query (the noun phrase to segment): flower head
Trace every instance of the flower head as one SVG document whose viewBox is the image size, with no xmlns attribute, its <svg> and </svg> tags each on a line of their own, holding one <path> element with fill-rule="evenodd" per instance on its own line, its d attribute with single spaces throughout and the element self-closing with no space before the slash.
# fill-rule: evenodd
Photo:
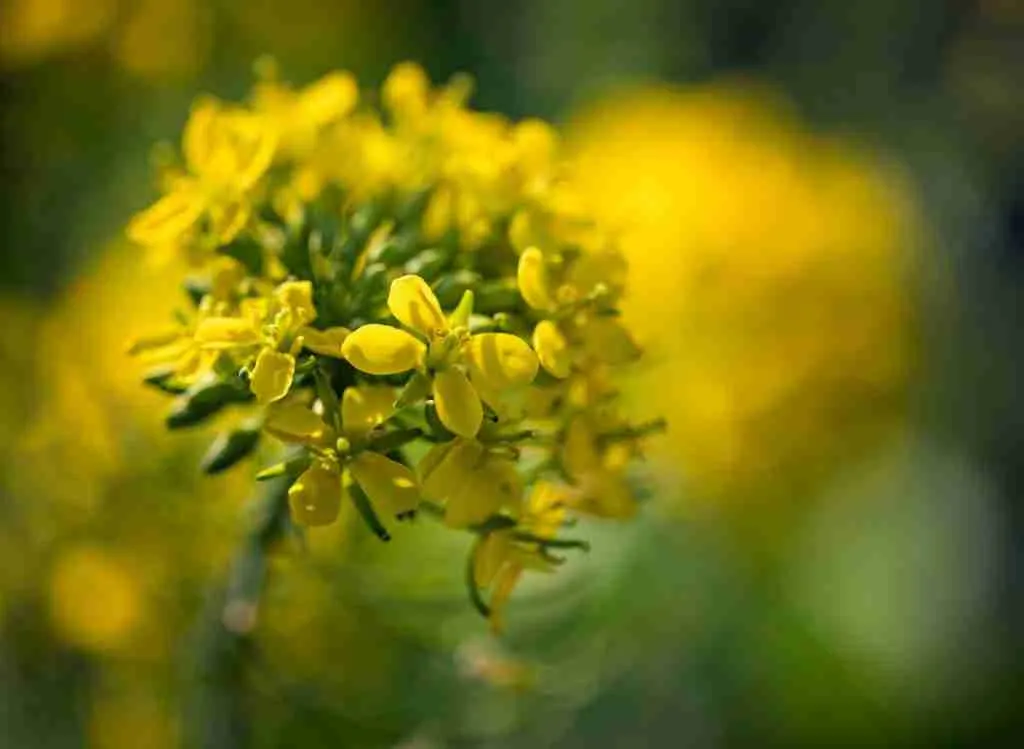
<svg viewBox="0 0 1024 749">
<path fill-rule="evenodd" d="M 353 331 L 346 339 L 342 349 L 345 358 L 361 371 L 378 375 L 396 374 L 417 369 L 430 379 L 432 394 L 439 418 L 452 433 L 465 438 L 475 437 L 483 420 L 483 401 L 494 402 L 503 391 L 527 386 L 534 379 L 538 365 L 536 355 L 521 338 L 507 333 L 471 333 L 467 325 L 472 303 L 472 295 L 467 295 L 463 304 L 450 316 L 445 316 L 434 293 L 421 277 L 407 274 L 392 282 L 387 302 L 390 312 L 407 330 L 379 324 L 367 324 Z"/>
</svg>

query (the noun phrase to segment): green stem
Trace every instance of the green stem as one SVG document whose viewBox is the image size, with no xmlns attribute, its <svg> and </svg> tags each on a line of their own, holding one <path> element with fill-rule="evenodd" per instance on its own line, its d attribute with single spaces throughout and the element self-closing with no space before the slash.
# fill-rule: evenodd
<svg viewBox="0 0 1024 749">
<path fill-rule="evenodd" d="M 255 647 L 252 637 L 257 620 L 258 606 L 267 583 L 268 555 L 290 526 L 287 496 L 291 478 L 282 477 L 265 483 L 262 493 L 254 500 L 255 508 L 253 523 L 234 559 L 226 582 L 209 596 L 199 633 L 193 675 L 196 681 L 188 706 L 195 719 L 186 721 L 195 733 L 187 744 L 207 749 L 243 749 L 253 744 L 253 736 L 245 693 L 250 661 Z"/>
</svg>

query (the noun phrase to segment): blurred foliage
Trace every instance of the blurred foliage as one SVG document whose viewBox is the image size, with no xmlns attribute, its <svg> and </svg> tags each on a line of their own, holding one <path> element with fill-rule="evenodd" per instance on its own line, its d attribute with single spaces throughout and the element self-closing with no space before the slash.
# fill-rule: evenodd
<svg viewBox="0 0 1024 749">
<path fill-rule="evenodd" d="M 793 0 L 399 1 L 390 3 L 103 0 L 3 0 L 0 4 L 1 287 L 0 317 L 0 734 L 9 746 L 573 746 L 1015 745 L 1024 731 L 1021 648 L 1024 527 L 1019 286 L 1024 255 L 1020 70 L 1024 8 L 1017 0 L 873 0 L 853 4 Z M 638 294 L 631 313 L 684 374 L 664 393 L 638 383 L 634 400 L 676 408 L 678 424 L 649 463 L 668 487 L 618 540 L 598 523 L 577 529 L 601 550 L 558 580 L 527 586 L 502 643 L 488 639 L 463 607 L 461 581 L 449 563 L 466 549 L 425 525 L 405 551 L 366 543 L 357 518 L 347 516 L 303 550 L 291 541 L 271 557 L 263 605 L 222 614 L 259 516 L 240 479 L 199 479 L 197 462 L 212 433 L 171 440 L 162 435 L 160 399 L 137 387 L 137 372 L 117 350 L 183 302 L 129 249 L 111 245 L 125 219 L 147 203 L 145 156 L 154 141 L 177 133 L 196 89 L 237 97 L 246 87 L 252 61 L 269 51 L 297 82 L 345 66 L 372 83 L 397 59 L 419 58 L 436 79 L 464 69 L 478 79 L 476 105 L 514 115 L 544 115 L 578 124 L 573 140 L 595 168 L 594 191 L 622 221 L 639 284 L 687 284 L 688 293 Z M 752 565 L 745 538 L 724 533 L 716 507 L 772 539 L 772 566 Z"/>
</svg>

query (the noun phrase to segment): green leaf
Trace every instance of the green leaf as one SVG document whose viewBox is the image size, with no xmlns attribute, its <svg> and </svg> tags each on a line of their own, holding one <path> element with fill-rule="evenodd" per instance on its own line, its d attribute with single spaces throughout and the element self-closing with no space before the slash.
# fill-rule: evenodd
<svg viewBox="0 0 1024 749">
<path fill-rule="evenodd" d="M 205 473 L 213 475 L 227 470 L 251 454 L 258 444 L 261 430 L 257 427 L 250 426 L 223 433 L 216 438 L 201 461 L 201 468 Z"/>
</svg>

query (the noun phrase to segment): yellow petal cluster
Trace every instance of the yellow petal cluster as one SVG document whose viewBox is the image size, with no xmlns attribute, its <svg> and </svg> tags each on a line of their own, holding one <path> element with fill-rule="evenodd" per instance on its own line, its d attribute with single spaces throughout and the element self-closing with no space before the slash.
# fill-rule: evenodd
<svg viewBox="0 0 1024 749">
<path fill-rule="evenodd" d="M 280 453 L 258 479 L 281 478 L 292 523 L 308 528 L 329 525 L 349 502 L 382 541 L 399 532 L 394 520 L 435 516 L 451 529 L 476 534 L 469 585 L 470 600 L 499 627 L 510 592 L 525 570 L 552 571 L 561 560 L 551 549 L 584 549 L 586 542 L 560 537 L 569 513 L 627 518 L 638 504 L 626 474 L 650 425 L 633 425 L 617 405 L 616 373 L 640 354 L 618 313 L 625 284 L 624 264 L 614 238 L 576 190 L 573 171 L 551 126 L 535 119 L 517 123 L 469 108 L 470 80 L 462 75 L 436 88 L 417 64 L 396 65 L 378 95 L 363 96 L 351 73 L 331 72 L 303 88 L 283 81 L 273 63 L 262 61 L 260 78 L 246 104 L 229 104 L 207 97 L 197 101 L 184 130 L 180 161 L 164 165 L 159 181 L 164 195 L 132 220 L 127 234 L 148 252 L 175 252 L 196 270 L 183 284 L 193 305 L 167 330 L 135 345 L 134 351 L 156 367 L 146 381 L 177 398 L 166 423 L 172 428 L 188 427 L 242 409 L 248 426 L 225 435 L 204 463 L 212 473 L 227 469 L 270 437 L 265 454 Z"/>
</svg>

